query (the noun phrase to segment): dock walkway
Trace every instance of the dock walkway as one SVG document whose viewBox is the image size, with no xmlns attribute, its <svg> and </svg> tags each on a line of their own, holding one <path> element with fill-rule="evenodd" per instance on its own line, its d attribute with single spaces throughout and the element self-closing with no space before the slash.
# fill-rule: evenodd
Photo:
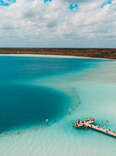
<svg viewBox="0 0 116 156">
<path fill-rule="evenodd" d="M 89 120 L 87 119 L 84 121 L 80 121 L 80 119 L 76 119 L 78 120 L 78 125 L 77 123 L 73 123 L 73 127 L 80 128 L 78 127 L 86 128 L 84 129 L 89 128 L 90 128 L 95 130 L 106 134 L 111 136 L 116 137 L 116 132 L 109 130 L 111 129 L 106 129 L 102 128 L 98 125 L 99 126 L 94 125 L 94 121 L 96 120 L 92 119 Z"/>
</svg>

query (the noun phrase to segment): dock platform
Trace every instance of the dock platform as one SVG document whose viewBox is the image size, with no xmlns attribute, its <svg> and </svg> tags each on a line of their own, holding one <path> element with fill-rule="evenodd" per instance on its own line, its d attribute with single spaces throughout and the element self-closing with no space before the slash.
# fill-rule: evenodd
<svg viewBox="0 0 116 156">
<path fill-rule="evenodd" d="M 83 121 L 82 121 L 79 119 L 77 119 L 78 123 L 73 123 L 73 127 L 79 128 L 80 127 L 84 129 L 91 128 L 92 129 L 103 133 L 114 137 L 116 138 L 116 132 L 114 131 L 109 130 L 111 129 L 106 129 L 102 128 L 98 125 L 96 125 L 94 124 L 95 120 L 96 119 L 90 118 L 92 119 L 86 119 Z"/>
</svg>

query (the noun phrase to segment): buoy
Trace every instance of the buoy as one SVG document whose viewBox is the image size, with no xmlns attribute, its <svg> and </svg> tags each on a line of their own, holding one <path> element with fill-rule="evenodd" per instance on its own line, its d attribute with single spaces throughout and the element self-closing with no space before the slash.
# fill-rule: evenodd
<svg viewBox="0 0 116 156">
<path fill-rule="evenodd" d="M 48 117 L 45 121 L 48 125 Z"/>
</svg>

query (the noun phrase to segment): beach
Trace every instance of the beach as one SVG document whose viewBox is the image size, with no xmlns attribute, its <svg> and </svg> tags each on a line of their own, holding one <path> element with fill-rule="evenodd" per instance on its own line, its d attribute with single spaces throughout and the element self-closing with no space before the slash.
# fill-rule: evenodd
<svg viewBox="0 0 116 156">
<path fill-rule="evenodd" d="M 22 54 L 29 55 L 27 54 L 38 55 L 54 55 L 61 56 L 59 55 L 65 56 L 69 56 L 84 57 L 101 58 L 103 58 L 116 59 L 116 49 L 114 48 L 0 48 L 0 54 L 10 54 L 8 55 L 15 54 Z"/>
</svg>

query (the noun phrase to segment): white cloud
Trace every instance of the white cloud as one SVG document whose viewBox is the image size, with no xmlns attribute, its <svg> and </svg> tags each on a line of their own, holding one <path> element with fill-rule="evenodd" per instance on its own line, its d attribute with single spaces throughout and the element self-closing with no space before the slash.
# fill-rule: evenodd
<svg viewBox="0 0 116 156">
<path fill-rule="evenodd" d="M 107 6 L 103 8 L 101 8 L 101 4 L 105 1 L 103 0 L 79 0 L 79 7 L 76 11 L 72 12 L 68 9 L 69 3 L 74 2 L 76 1 L 74 0 L 54 0 L 51 2 L 47 3 L 43 3 L 43 0 L 17 0 L 17 2 L 13 4 L 8 7 L 0 7 L 0 15 L 4 15 L 0 17 L 0 36 L 5 36 L 3 37 L 7 40 L 11 36 L 13 35 L 16 39 L 20 38 L 25 41 L 28 41 L 29 39 L 34 42 L 35 41 L 40 41 L 42 42 L 52 40 L 62 40 L 66 41 L 68 39 L 73 41 L 76 43 L 75 39 L 76 40 L 91 40 L 95 41 L 99 39 L 104 40 L 108 40 L 112 38 L 112 40 L 115 40 L 116 34 L 116 24 L 115 20 L 116 14 L 115 12 L 116 8 L 116 0 L 114 0 L 112 4 Z"/>
</svg>

